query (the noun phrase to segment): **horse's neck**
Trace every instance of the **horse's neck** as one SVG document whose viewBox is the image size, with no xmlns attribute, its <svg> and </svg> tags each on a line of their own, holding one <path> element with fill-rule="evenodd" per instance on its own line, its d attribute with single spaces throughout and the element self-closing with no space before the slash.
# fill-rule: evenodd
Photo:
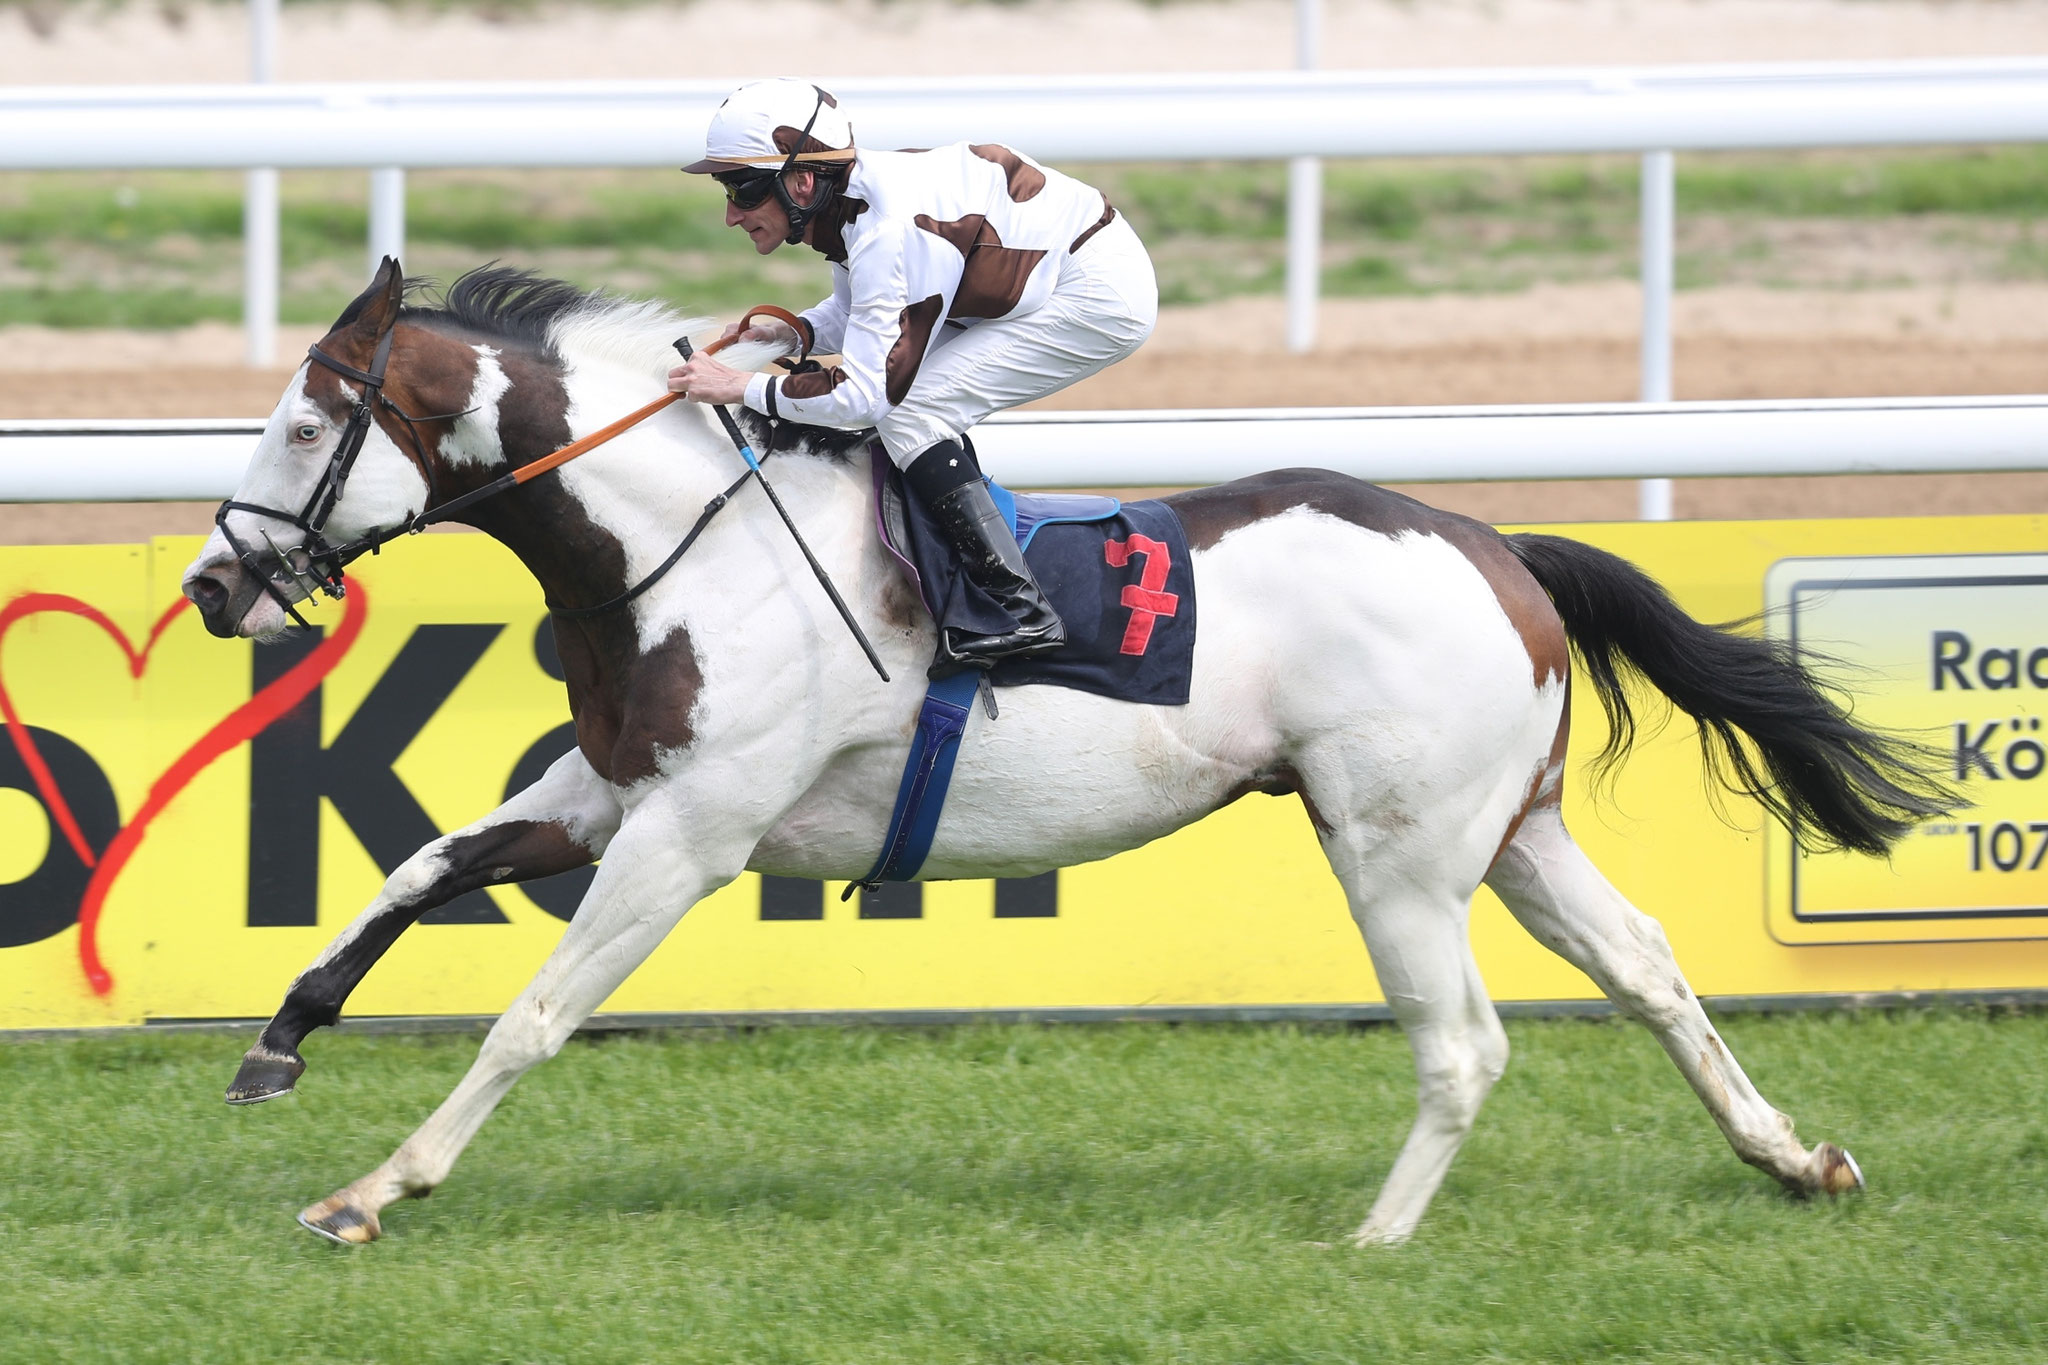
<svg viewBox="0 0 2048 1365">
<path fill-rule="evenodd" d="M 636 585 L 662 563 L 704 515 L 707 505 L 747 472 L 742 457 L 710 413 L 680 403 L 559 470 L 480 505 L 469 523 L 504 543 L 538 580 L 550 604 L 569 608 L 602 603 Z M 864 457 L 822 457 L 808 452 L 811 441 L 823 438 L 842 451 L 859 442 L 799 428 L 795 437 L 785 436 L 767 470 L 794 519 L 822 537 L 835 522 L 868 520 Z M 575 394 L 582 425 L 601 426 L 610 410 L 629 411 L 638 404 L 631 389 L 596 383 L 595 392 Z M 773 513 L 743 495 L 715 514 L 689 556 L 708 556 L 716 523 Z M 664 578 L 644 605 L 674 598 L 677 589 Z M 517 449 L 517 433 L 500 432 L 504 448 Z M 629 628 L 634 613 L 621 609 L 611 614 Z M 758 451 L 767 445 L 751 428 L 748 434 Z"/>
</svg>

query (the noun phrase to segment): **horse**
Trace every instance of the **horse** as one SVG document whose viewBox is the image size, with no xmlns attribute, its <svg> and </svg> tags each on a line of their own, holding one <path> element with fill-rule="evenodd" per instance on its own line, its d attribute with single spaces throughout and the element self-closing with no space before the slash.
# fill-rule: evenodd
<svg viewBox="0 0 2048 1365">
<path fill-rule="evenodd" d="M 577 912 L 537 975 L 490 1029 L 464 1079 L 384 1163 L 299 1214 L 306 1229 L 343 1244 L 375 1240 L 388 1204 L 431 1192 L 518 1077 L 556 1052 L 701 898 L 747 871 L 815 879 L 860 879 L 881 841 L 934 645 L 933 623 L 876 536 L 867 435 L 783 425 L 772 462 L 777 490 L 895 681 L 878 682 L 824 606 L 810 567 L 750 485 L 743 457 L 703 406 L 676 403 L 584 458 L 488 497 L 490 487 L 663 391 L 673 337 L 712 323 L 493 265 L 410 303 L 399 263 L 389 258 L 291 379 L 182 588 L 216 637 L 274 638 L 314 591 L 338 592 L 344 560 L 442 512 L 506 544 L 546 593 L 577 746 L 497 810 L 417 851 L 297 980 L 244 1058 L 226 1098 L 248 1104 L 291 1091 L 305 1070 L 300 1043 L 328 1024 L 382 953 L 423 913 L 470 889 L 547 876 L 603 859 Z M 1132 704 L 1045 685 L 1005 688 L 998 718 L 969 725 L 922 879 L 1026 877 L 1143 845 L 1250 793 L 1299 794 L 1414 1057 L 1415 1123 L 1352 1241 L 1399 1243 L 1415 1230 L 1509 1054 L 1467 939 L 1468 902 L 1482 883 L 1541 941 L 1654 1034 L 1739 1157 L 1803 1196 L 1861 1189 L 1856 1161 L 1833 1142 L 1806 1147 L 1751 1082 L 1690 991 L 1658 923 L 1628 902 L 1577 848 L 1562 819 L 1573 655 L 1609 716 L 1608 763 L 1625 753 L 1637 727 L 1628 690 L 1646 682 L 1697 723 L 1708 765 L 1728 788 L 1755 797 L 1810 845 L 1877 853 L 1952 801 L 1908 740 L 1863 729 L 1785 645 L 1694 621 L 1634 565 L 1566 537 L 1511 535 L 1338 473 L 1291 468 L 1167 497 L 1187 533 L 1202 614 L 1186 705 Z M 763 448 L 767 419 L 738 413 L 744 432 Z M 731 504 L 707 522 L 700 511 L 723 490 Z"/>
</svg>

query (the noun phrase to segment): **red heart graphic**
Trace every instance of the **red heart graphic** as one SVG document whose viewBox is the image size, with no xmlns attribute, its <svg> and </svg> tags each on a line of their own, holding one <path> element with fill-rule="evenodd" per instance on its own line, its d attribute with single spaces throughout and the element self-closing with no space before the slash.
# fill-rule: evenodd
<svg viewBox="0 0 2048 1365">
<path fill-rule="evenodd" d="M 224 717 L 174 760 L 156 779 L 140 808 L 116 833 L 102 856 L 96 859 L 55 781 L 15 710 L 4 686 L 4 669 L 0 669 L 0 717 L 55 822 L 82 862 L 93 870 L 78 910 L 80 963 L 95 993 L 105 996 L 115 984 L 97 954 L 97 924 L 108 893 L 155 818 L 208 765 L 277 721 L 314 690 L 343 659 L 359 636 L 367 614 L 367 596 L 359 582 L 347 598 L 337 629 L 297 664 Z M 62 612 L 90 621 L 121 646 L 132 676 L 141 679 L 156 642 L 189 603 L 182 597 L 160 615 L 139 651 L 109 617 L 88 603 L 64 594 L 28 593 L 0 607 L 0 643 L 16 621 L 41 613 Z"/>
</svg>

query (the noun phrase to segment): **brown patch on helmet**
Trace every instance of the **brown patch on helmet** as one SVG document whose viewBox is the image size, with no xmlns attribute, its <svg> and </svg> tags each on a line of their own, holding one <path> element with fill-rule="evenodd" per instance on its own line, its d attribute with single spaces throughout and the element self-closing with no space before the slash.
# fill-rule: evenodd
<svg viewBox="0 0 2048 1365">
<path fill-rule="evenodd" d="M 833 147 L 813 135 L 805 135 L 801 129 L 783 125 L 777 127 L 771 136 L 776 148 L 786 155 L 798 152 L 844 152 L 850 149 Z"/>
<path fill-rule="evenodd" d="M 888 352 L 885 364 L 885 396 L 891 405 L 900 404 L 908 392 L 920 368 L 933 330 L 940 320 L 943 296 L 934 294 L 903 309 L 899 316 L 899 336 Z"/>
<path fill-rule="evenodd" d="M 1047 183 L 1047 178 L 1043 171 L 1021 159 L 1013 150 L 998 144 L 972 144 L 969 150 L 976 156 L 997 165 L 1005 172 L 1009 197 L 1014 202 L 1025 203 L 1042 191 Z"/>
<path fill-rule="evenodd" d="M 777 390 L 780 397 L 799 400 L 820 397 L 828 393 L 847 378 L 843 368 L 834 366 L 830 368 L 805 369 L 786 375 L 779 380 Z"/>
<path fill-rule="evenodd" d="M 947 317 L 980 319 L 1004 317 L 1018 306 L 1033 271 L 1047 252 L 1003 246 L 998 231 L 981 215 L 969 215 L 958 220 L 940 221 L 918 214 L 914 220 L 917 227 L 942 238 L 963 253 L 963 272 Z"/>
</svg>

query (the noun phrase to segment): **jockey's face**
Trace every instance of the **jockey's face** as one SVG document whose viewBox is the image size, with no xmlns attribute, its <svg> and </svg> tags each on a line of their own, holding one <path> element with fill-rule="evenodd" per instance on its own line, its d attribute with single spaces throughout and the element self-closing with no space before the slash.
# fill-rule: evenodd
<svg viewBox="0 0 2048 1365">
<path fill-rule="evenodd" d="M 777 196 L 770 194 L 752 209 L 743 209 L 728 198 L 725 214 L 725 225 L 744 229 L 760 255 L 769 254 L 785 243 L 789 229 L 788 218 Z M 788 174 L 785 182 L 793 199 L 799 204 L 810 205 L 816 192 L 815 174 L 808 170 L 795 170 Z"/>
</svg>

